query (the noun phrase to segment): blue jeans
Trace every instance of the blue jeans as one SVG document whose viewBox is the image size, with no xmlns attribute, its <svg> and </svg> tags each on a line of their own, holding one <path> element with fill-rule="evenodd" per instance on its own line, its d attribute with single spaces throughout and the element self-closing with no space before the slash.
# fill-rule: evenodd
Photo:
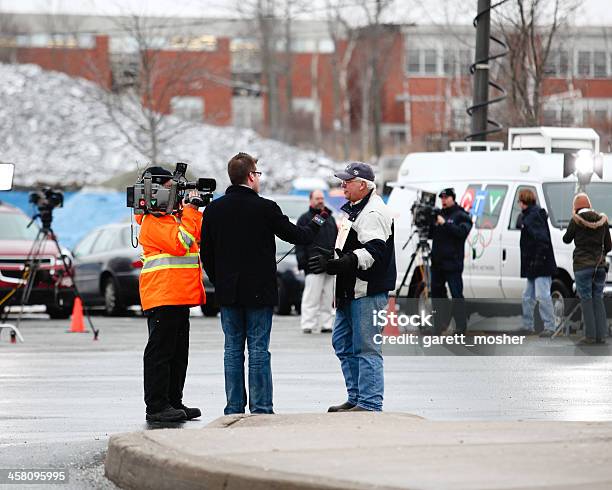
<svg viewBox="0 0 612 490">
<path fill-rule="evenodd" d="M 539 306 L 540 317 L 542 318 L 545 330 L 555 331 L 555 325 L 553 317 L 553 305 L 551 295 L 551 290 L 552 276 L 541 276 L 534 279 L 528 278 L 522 299 L 522 316 L 523 328 L 530 330 L 534 330 L 534 310 L 537 302 Z"/>
<path fill-rule="evenodd" d="M 607 316 L 603 298 L 603 294 L 606 278 L 606 270 L 603 266 L 596 269 L 592 267 L 575 271 L 576 290 L 581 302 L 585 327 L 585 336 L 599 341 L 605 339 L 608 333 Z"/>
<path fill-rule="evenodd" d="M 249 395 L 249 409 L 252 414 L 273 413 L 272 395 L 273 391 L 269 346 L 273 311 L 272 307 L 253 308 L 241 307 L 221 307 L 221 322 L 225 338 L 224 349 L 224 361 L 225 385 L 227 404 L 224 410 L 224 415 L 239 413 L 244 413 L 247 401 L 244 370 L 245 356 L 244 350 L 246 341 L 249 357 L 248 373 Z"/>
<path fill-rule="evenodd" d="M 352 300 L 337 308 L 335 322 L 332 335 L 332 343 L 336 354 L 340 362 L 348 394 L 348 402 L 368 410 L 381 411 L 383 403 L 384 385 L 383 359 L 380 345 L 374 343 L 374 336 L 381 333 L 381 329 L 373 320 L 373 313 L 385 308 L 387 303 L 387 293 L 380 293 L 375 295 Z"/>
</svg>

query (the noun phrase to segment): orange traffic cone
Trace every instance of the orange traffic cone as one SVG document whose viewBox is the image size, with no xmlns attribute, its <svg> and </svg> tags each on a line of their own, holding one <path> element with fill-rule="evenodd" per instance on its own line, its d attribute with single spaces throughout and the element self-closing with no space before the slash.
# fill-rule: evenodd
<svg viewBox="0 0 612 490">
<path fill-rule="evenodd" d="M 86 332 L 84 324 L 84 320 L 82 303 L 80 297 L 76 297 L 74 303 L 73 310 L 71 318 L 71 329 L 68 331 L 71 333 L 84 333 Z"/>
<path fill-rule="evenodd" d="M 387 308 L 387 324 L 383 330 L 383 336 L 400 336 L 396 315 L 397 314 L 396 299 L 395 295 L 390 295 L 389 298 Z M 394 315 L 391 315 L 392 312 Z"/>
</svg>

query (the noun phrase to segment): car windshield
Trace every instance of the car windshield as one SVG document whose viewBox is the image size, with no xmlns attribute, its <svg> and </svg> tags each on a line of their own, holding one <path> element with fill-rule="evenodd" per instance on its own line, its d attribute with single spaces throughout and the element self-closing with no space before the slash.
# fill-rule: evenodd
<svg viewBox="0 0 612 490">
<path fill-rule="evenodd" d="M 305 199 L 277 199 L 276 201 L 279 206 L 284 214 L 294 221 L 298 221 L 296 220 L 309 209 L 309 201 Z"/>
<path fill-rule="evenodd" d="M 0 239 L 7 240 L 35 240 L 38 232 L 38 227 L 34 224 L 28 228 L 29 221 L 31 220 L 24 215 L 19 213 L 8 213 L 2 212 L 0 215 Z"/>
<path fill-rule="evenodd" d="M 569 182 L 561 182 L 559 183 L 545 183 L 543 187 L 547 205 L 547 210 L 550 216 L 552 225 L 558 228 L 566 228 L 571 219 L 572 211 L 573 197 L 575 193 L 575 183 Z M 589 195 L 593 208 L 597 211 L 612 217 L 612 182 L 605 182 L 603 183 L 592 183 L 586 186 L 585 192 Z"/>
<path fill-rule="evenodd" d="M 276 236 L 276 254 L 279 255 L 285 255 L 293 246 L 293 245 L 280 239 Z"/>
</svg>

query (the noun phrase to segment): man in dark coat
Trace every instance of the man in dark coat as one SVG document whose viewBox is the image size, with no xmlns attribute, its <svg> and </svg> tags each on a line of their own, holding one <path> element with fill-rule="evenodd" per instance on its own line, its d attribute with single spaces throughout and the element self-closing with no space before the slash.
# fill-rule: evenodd
<svg viewBox="0 0 612 490">
<path fill-rule="evenodd" d="M 471 216 L 455 202 L 455 192 L 453 188 L 448 188 L 441 191 L 439 195 L 442 203 L 442 210 L 431 230 L 432 245 L 431 288 L 432 299 L 447 299 L 446 283 L 448 284 L 453 300 L 451 312 L 455 319 L 456 333 L 464 335 L 467 325 L 463 289 L 462 273 L 464 266 L 464 245 L 472 226 Z M 435 301 L 435 308 L 438 313 L 435 319 L 435 328 L 434 333 L 440 334 L 446 321 L 442 317 L 446 305 L 439 301 Z"/>
<path fill-rule="evenodd" d="M 249 353 L 249 408 L 251 413 L 273 413 L 272 392 L 272 380 L 269 347 L 273 308 L 278 302 L 275 235 L 287 242 L 305 244 L 311 243 L 324 220 L 325 214 L 318 215 L 307 226 L 299 227 L 291 223 L 275 202 L 259 197 L 259 178 L 262 172 L 257 170 L 257 160 L 245 153 L 239 153 L 229 161 L 228 172 L 231 183 L 224 196 L 210 203 L 204 210 L 202 226 L 201 260 L 209 278 L 214 285 L 216 298 L 221 308 L 221 322 L 225 337 L 224 356 L 225 382 L 227 402 L 224 414 L 244 413 L 247 400 L 244 375 L 244 350 L 246 341 Z"/>
<path fill-rule="evenodd" d="M 555 331 L 551 293 L 552 276 L 556 274 L 556 264 L 548 224 L 548 217 L 546 211 L 537 205 L 535 194 L 530 189 L 525 189 L 519 192 L 519 202 L 522 212 L 519 218 L 518 226 L 521 230 L 520 242 L 521 264 L 521 277 L 527 278 L 527 282 L 522 299 L 522 314 L 523 330 L 525 334 L 534 334 L 534 309 L 537 301 L 539 307 L 539 312 L 544 324 L 544 330 L 539 336 L 544 337 L 551 337 Z"/>
<path fill-rule="evenodd" d="M 310 258 L 320 255 L 321 251 L 317 247 L 333 251 L 338 231 L 336 223 L 332 216 L 332 212 L 325 205 L 323 191 L 315 190 L 310 193 L 310 209 L 300 217 L 297 222 L 298 226 L 305 226 L 317 215 L 324 211 L 330 215 L 311 245 L 296 245 L 296 255 L 299 269 L 304 270 L 305 274 L 305 283 L 301 306 L 301 324 L 302 332 L 307 334 L 312 333 L 331 332 L 333 319 L 333 297 L 334 277 L 324 273 L 315 273 L 309 270 L 308 263 Z"/>
</svg>

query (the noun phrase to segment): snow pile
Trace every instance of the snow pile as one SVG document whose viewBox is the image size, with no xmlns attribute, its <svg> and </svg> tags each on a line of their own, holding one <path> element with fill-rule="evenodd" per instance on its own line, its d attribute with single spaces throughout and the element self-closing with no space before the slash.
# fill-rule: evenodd
<svg viewBox="0 0 612 490">
<path fill-rule="evenodd" d="M 0 161 L 16 163 L 15 184 L 31 186 L 41 182 L 52 184 L 99 184 L 116 175 L 146 166 L 147 158 L 128 145 L 126 138 L 109 119 L 101 99 L 99 86 L 85 80 L 72 78 L 62 73 L 44 71 L 36 65 L 12 65 L 0 64 Z M 169 162 L 183 161 L 190 164 L 190 173 L 195 176 L 217 178 L 219 190 L 223 190 L 228 183 L 226 169 L 227 162 L 236 152 L 245 151 L 261 159 L 259 166 L 264 173 L 262 184 L 266 192 L 289 190 L 292 179 L 303 176 L 318 177 L 329 180 L 340 165 L 321 153 L 306 151 L 261 137 L 251 130 L 197 124 L 173 139 L 163 152 L 163 160 Z"/>
</svg>

